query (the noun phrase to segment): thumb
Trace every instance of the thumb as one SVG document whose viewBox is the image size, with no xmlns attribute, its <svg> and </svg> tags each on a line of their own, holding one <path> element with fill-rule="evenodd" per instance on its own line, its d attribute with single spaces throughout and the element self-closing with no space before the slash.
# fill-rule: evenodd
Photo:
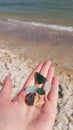
<svg viewBox="0 0 73 130">
<path fill-rule="evenodd" d="M 5 81 L 4 79 L 4 84 L 1 90 L 0 95 L 1 97 L 2 95 L 2 99 L 7 99 L 8 101 L 11 97 L 12 85 L 12 81 L 10 77 L 11 76 L 6 76 Z"/>
</svg>

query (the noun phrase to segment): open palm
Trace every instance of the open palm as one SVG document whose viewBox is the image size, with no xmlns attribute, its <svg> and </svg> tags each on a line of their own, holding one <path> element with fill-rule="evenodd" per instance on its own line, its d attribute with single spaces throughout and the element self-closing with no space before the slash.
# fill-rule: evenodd
<svg viewBox="0 0 73 130">
<path fill-rule="evenodd" d="M 58 94 L 58 81 L 56 77 L 54 77 L 54 67 L 51 66 L 51 62 L 49 61 L 45 61 L 47 62 L 41 63 L 40 63 L 33 71 L 28 78 L 24 85 L 22 89 L 15 98 L 11 100 L 11 98 L 12 82 L 9 76 L 7 77 L 6 77 L 4 85 L 0 93 L 0 122 L 4 122 L 4 124 L 6 127 L 7 128 L 3 130 L 45 130 L 52 130 L 54 123 L 56 115 L 57 102 Z M 36 72 L 40 72 L 44 77 L 46 77 L 48 81 L 52 84 L 52 89 L 49 94 L 45 95 L 45 99 L 44 97 L 45 103 L 39 108 L 37 108 L 33 106 L 27 106 L 25 102 L 25 99 L 26 91 L 24 91 L 25 88 L 35 84 L 35 74 Z M 1 124 L 0 129 L 3 129 Z"/>
</svg>

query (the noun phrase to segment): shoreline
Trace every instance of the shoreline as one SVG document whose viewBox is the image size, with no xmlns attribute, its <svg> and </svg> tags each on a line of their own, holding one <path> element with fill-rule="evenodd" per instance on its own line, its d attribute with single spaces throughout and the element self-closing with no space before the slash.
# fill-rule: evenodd
<svg viewBox="0 0 73 130">
<path fill-rule="evenodd" d="M 28 57 L 28 59 L 30 59 L 34 61 L 34 63 L 37 63 L 37 61 L 41 62 L 41 61 L 49 59 L 54 63 L 54 65 L 60 68 L 60 67 L 64 69 L 68 69 L 68 70 L 71 70 L 73 72 L 73 60 L 72 59 L 73 59 L 73 55 L 72 54 L 73 53 L 73 45 L 71 43 L 72 43 L 72 39 L 70 39 L 70 37 L 69 37 L 69 40 L 66 39 L 68 34 L 65 36 L 65 38 L 63 37 L 63 33 L 62 36 L 59 36 L 59 35 L 61 35 L 61 34 L 59 34 L 57 35 L 57 34 L 52 34 L 50 33 L 50 36 L 47 38 L 44 39 L 45 36 L 47 37 L 46 35 L 48 32 L 46 32 L 46 34 L 44 35 L 44 33 L 39 36 L 38 33 L 34 29 L 32 33 L 33 33 L 34 31 L 36 32 L 36 35 L 34 35 L 35 37 L 32 37 L 33 36 L 33 34 L 31 34 L 31 32 L 30 32 L 31 36 L 30 37 L 28 36 L 26 37 L 27 34 L 28 34 L 28 31 L 26 32 L 26 30 L 27 30 L 27 27 L 26 30 L 24 31 L 24 34 L 20 32 L 20 34 L 17 33 L 17 30 L 15 34 L 14 31 L 12 33 L 9 34 L 9 33 L 7 33 L 5 32 L 5 33 L 0 33 L 0 47 L 4 46 L 4 48 L 7 48 L 13 52 L 17 54 L 19 54 L 25 57 Z M 59 41 L 57 41 L 57 37 L 59 36 L 60 39 L 59 39 Z M 65 42 L 64 44 L 63 43 L 61 44 L 61 42 Z M 23 35 L 26 35 L 23 37 Z M 42 40 L 42 37 L 43 37 L 43 40 Z M 49 40 L 49 37 L 50 37 L 50 40 Z M 66 40 L 68 43 L 66 43 Z M 25 32 L 27 33 L 25 34 Z M 61 39 L 63 40 L 61 41 Z M 69 43 L 69 41 L 71 42 Z M 36 40 L 36 39 L 38 39 Z M 68 44 L 70 44 L 68 45 Z M 56 62 L 58 62 L 56 63 Z M 43 30 L 44 31 L 44 30 Z M 53 36 L 53 37 L 52 36 Z M 52 40 L 51 40 L 52 39 Z M 33 49 L 34 48 L 34 49 Z"/>
<path fill-rule="evenodd" d="M 30 22 L 34 22 L 32 21 L 39 23 L 40 22 L 44 24 L 46 23 L 46 24 L 50 23 L 48 24 L 53 24 L 65 26 L 73 26 L 73 18 L 71 17 L 66 18 L 64 17 L 54 17 L 56 16 L 50 17 L 44 17 L 36 14 L 35 16 L 33 13 L 33 12 L 29 14 L 27 11 L 27 13 L 25 12 L 0 12 L 0 19 L 4 20 L 3 19 L 5 20 L 10 19 L 21 21 L 25 22 L 23 21 L 28 22 L 26 21 Z"/>
</svg>

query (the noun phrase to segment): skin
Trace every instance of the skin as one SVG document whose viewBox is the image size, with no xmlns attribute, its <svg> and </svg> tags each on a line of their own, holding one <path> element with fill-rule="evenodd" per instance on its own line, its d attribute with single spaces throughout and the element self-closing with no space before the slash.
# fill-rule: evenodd
<svg viewBox="0 0 73 130">
<path fill-rule="evenodd" d="M 26 81 L 20 92 L 18 94 L 14 99 L 11 99 L 12 85 L 12 81 L 10 77 L 8 75 L 5 79 L 4 84 L 0 92 L 0 130 L 52 130 L 55 121 L 56 115 L 57 106 L 58 92 L 58 81 L 57 77 L 54 76 L 54 66 L 53 68 L 50 61 L 45 61 L 47 62 L 41 63 L 38 65 L 36 67 L 30 75 Z M 45 102 L 40 108 L 37 108 L 33 106 L 27 106 L 26 102 L 25 104 L 25 99 L 26 91 L 24 91 L 25 88 L 34 84 L 35 84 L 35 72 L 40 72 L 43 76 L 47 78 L 47 79 L 52 85 L 52 89 L 49 94 L 46 94 L 44 98 Z"/>
</svg>

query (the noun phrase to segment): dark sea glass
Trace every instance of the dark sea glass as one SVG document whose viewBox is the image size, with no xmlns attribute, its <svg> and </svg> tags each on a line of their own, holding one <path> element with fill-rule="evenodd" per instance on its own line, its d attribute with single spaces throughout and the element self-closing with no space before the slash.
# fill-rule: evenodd
<svg viewBox="0 0 73 130">
<path fill-rule="evenodd" d="M 36 91 L 38 94 L 43 95 L 45 94 L 45 92 L 43 88 L 38 88 Z"/>
<path fill-rule="evenodd" d="M 44 76 L 37 72 L 36 73 L 36 80 L 38 83 L 39 84 L 45 83 L 47 80 Z"/>
</svg>

